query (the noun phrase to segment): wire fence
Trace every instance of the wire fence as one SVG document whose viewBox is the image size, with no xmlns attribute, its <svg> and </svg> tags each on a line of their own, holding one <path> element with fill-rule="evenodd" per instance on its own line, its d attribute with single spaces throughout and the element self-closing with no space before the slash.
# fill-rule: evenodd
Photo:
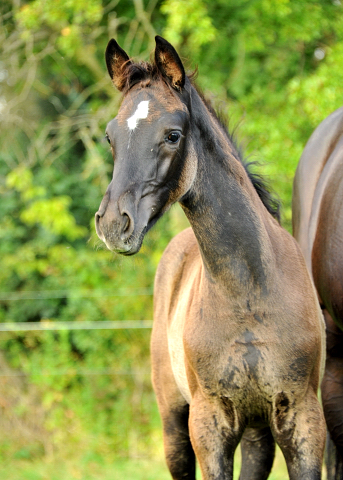
<svg viewBox="0 0 343 480">
<path fill-rule="evenodd" d="M 30 322 L 8 322 L 0 323 L 0 332 L 14 332 L 37 331 L 54 331 L 67 330 L 71 331 L 76 330 L 99 330 L 130 329 L 148 329 L 152 328 L 153 320 L 124 320 L 120 321 L 83 321 L 79 322 L 67 321 L 52 321 Z"/>
<path fill-rule="evenodd" d="M 29 322 L 6 322 L 0 323 L 0 332 L 20 332 L 43 331 L 65 331 L 88 330 L 125 330 L 152 329 L 153 320 L 120 320 L 118 321 L 51 321 Z M 83 369 L 71 367 L 73 368 L 34 372 L 30 372 L 31 375 L 51 376 L 78 375 L 121 375 L 125 376 L 140 375 L 150 375 L 150 371 L 141 369 L 132 371 L 120 370 L 111 368 L 93 369 Z M 0 300 L 9 299 L 13 300 L 47 298 L 63 298 L 67 293 L 63 291 L 35 292 L 15 293 L 0 294 Z M 153 293 L 149 290 L 141 290 L 140 293 L 117 293 L 100 291 L 98 292 L 91 292 L 94 296 L 113 296 L 150 295 Z M 6 372 L 0 372 L 0 377 L 24 377 L 28 375 L 28 372 L 16 371 L 11 370 Z M 73 291 L 72 295 L 77 296 L 88 297 L 90 292 L 86 291 Z M 68 296 L 71 296 L 68 290 Z"/>
<path fill-rule="evenodd" d="M 86 298 L 109 297 L 148 296 L 153 295 L 153 290 L 148 288 L 141 288 L 143 289 L 125 290 L 122 291 L 118 290 L 114 291 L 112 290 L 92 289 L 58 290 L 36 291 L 5 292 L 0 292 L 0 301 L 9 301 L 32 300 L 48 299 L 69 298 Z"/>
<path fill-rule="evenodd" d="M 5 377 L 27 377 L 28 375 L 37 376 L 73 376 L 77 375 L 84 376 L 96 376 L 100 375 L 111 376 L 141 376 L 150 376 L 150 370 L 146 369 L 137 369 L 128 371 L 122 370 L 118 370 L 109 368 L 99 369 L 83 369 L 71 368 L 63 370 L 61 369 L 56 370 L 29 372 L 16 371 L 2 372 L 0 374 L 0 378 Z"/>
</svg>

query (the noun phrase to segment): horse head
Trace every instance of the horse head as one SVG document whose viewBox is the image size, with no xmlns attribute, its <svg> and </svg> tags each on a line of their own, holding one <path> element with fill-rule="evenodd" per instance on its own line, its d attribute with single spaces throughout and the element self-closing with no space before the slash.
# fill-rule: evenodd
<svg viewBox="0 0 343 480">
<path fill-rule="evenodd" d="M 184 196 L 189 189 L 194 179 L 196 169 L 191 146 L 187 135 L 190 125 L 190 95 L 191 85 L 177 52 L 165 39 L 156 36 L 155 63 L 133 63 L 114 39 L 109 42 L 105 54 L 108 71 L 114 85 L 124 95 L 117 116 L 108 123 L 105 136 L 110 144 L 114 162 L 113 177 L 95 216 L 97 234 L 110 250 L 126 255 L 132 255 L 139 251 L 145 234 L 172 204 Z"/>
</svg>

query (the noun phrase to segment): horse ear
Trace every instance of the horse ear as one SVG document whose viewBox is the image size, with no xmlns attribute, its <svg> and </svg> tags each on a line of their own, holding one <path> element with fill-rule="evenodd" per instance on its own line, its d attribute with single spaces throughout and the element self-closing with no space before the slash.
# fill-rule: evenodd
<svg viewBox="0 0 343 480">
<path fill-rule="evenodd" d="M 131 61 L 126 53 L 118 44 L 114 39 L 111 39 L 108 44 L 106 50 L 105 56 L 108 72 L 110 76 L 115 87 L 120 91 L 124 88 L 126 79 L 125 74 L 125 68 L 131 64 Z"/>
<path fill-rule="evenodd" d="M 162 74 L 168 81 L 175 90 L 180 90 L 184 87 L 185 83 L 185 71 L 183 65 L 179 56 L 173 46 L 168 42 L 160 36 L 156 36 L 155 39 L 156 43 L 155 56 L 155 61 L 158 68 Z"/>
</svg>

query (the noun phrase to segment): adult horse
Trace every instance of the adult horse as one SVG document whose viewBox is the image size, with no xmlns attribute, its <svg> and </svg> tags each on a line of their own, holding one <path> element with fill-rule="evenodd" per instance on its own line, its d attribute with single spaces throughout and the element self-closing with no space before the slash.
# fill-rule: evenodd
<svg viewBox="0 0 343 480">
<path fill-rule="evenodd" d="M 325 424 L 317 393 L 324 357 L 324 327 L 315 292 L 297 243 L 278 223 L 264 205 L 252 183 L 226 130 L 191 82 L 175 49 L 161 37 L 156 37 L 155 63 L 134 63 L 113 39 L 109 42 L 106 52 L 107 68 L 114 84 L 123 94 L 123 100 L 116 118 L 109 122 L 106 132 L 114 157 L 113 178 L 96 215 L 96 231 L 109 249 L 125 255 L 132 255 L 139 251 L 145 234 L 174 202 L 179 201 L 192 227 L 175 238 L 166 249 L 156 274 L 154 323 L 151 345 L 153 383 L 162 419 L 166 458 L 173 480 L 195 479 L 195 456 L 200 464 L 203 480 L 232 480 L 234 451 L 242 438 L 243 463 L 241 479 L 267 479 L 272 463 L 275 439 L 283 451 L 291 479 L 320 479 L 325 437 Z"/>
<path fill-rule="evenodd" d="M 333 113 L 320 124 L 309 139 L 301 158 L 295 176 L 293 194 L 293 232 L 300 245 L 313 278 L 323 310 L 327 331 L 327 358 L 324 378 L 322 385 L 322 399 L 327 426 L 334 445 L 330 441 L 327 458 L 328 479 L 343 479 L 343 207 L 343 107 Z"/>
</svg>

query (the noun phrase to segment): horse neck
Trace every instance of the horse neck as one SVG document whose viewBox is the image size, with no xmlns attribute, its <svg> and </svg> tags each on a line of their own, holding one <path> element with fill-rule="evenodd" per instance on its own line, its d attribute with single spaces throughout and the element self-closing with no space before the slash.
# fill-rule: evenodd
<svg viewBox="0 0 343 480">
<path fill-rule="evenodd" d="M 220 282 L 229 285 L 232 293 L 235 289 L 239 295 L 243 287 L 253 286 L 255 291 L 257 286 L 264 292 L 268 287 L 268 265 L 270 265 L 272 253 L 265 223 L 270 222 L 271 218 L 258 196 L 227 134 L 194 89 L 192 89 L 192 118 L 191 135 L 193 146 L 197 159 L 197 174 L 189 194 L 180 202 L 190 222 L 198 242 L 207 274 L 216 283 Z"/>
</svg>

